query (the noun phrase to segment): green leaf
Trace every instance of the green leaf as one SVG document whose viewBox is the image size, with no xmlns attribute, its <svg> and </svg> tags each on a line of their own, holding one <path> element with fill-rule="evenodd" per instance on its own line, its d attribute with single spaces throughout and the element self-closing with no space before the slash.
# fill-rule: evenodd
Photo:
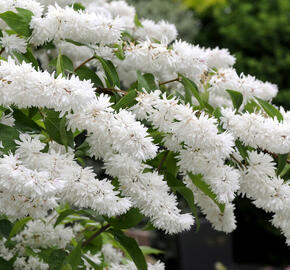
<svg viewBox="0 0 290 270">
<path fill-rule="evenodd" d="M 73 269 L 70 264 L 68 264 L 64 265 L 61 269 L 62 270 L 73 270 Z"/>
<path fill-rule="evenodd" d="M 65 218 L 71 215 L 76 215 L 88 217 L 93 220 L 101 221 L 99 220 L 101 219 L 97 217 L 95 212 L 94 211 L 89 209 L 87 210 L 80 210 L 69 209 L 62 211 L 59 215 L 54 225 L 54 227 L 61 223 Z"/>
<path fill-rule="evenodd" d="M 13 112 L 13 116 L 15 120 L 15 127 L 19 130 L 25 132 L 31 132 L 31 131 L 35 132 L 39 132 L 42 130 L 40 126 L 39 126 L 31 119 L 19 109 L 14 109 Z"/>
<path fill-rule="evenodd" d="M 73 4 L 73 9 L 76 11 L 80 11 L 78 10 L 84 11 L 85 9 L 85 8 L 82 4 L 78 3 L 74 3 L 76 4 Z"/>
<path fill-rule="evenodd" d="M 33 67 L 37 70 L 39 66 L 37 61 L 32 52 L 32 50 L 29 46 L 27 49 L 27 52 L 24 54 L 19 53 L 17 52 L 13 52 L 13 53 L 19 62 L 22 63 L 22 62 L 31 63 Z"/>
<path fill-rule="evenodd" d="M 149 90 L 154 91 L 152 90 L 157 90 L 158 88 L 155 81 L 154 75 L 150 73 L 145 73 L 147 74 L 143 74 L 143 77 L 146 81 L 149 88 Z"/>
<path fill-rule="evenodd" d="M 7 11 L 5 12 L 0 14 L 0 18 L 5 21 L 8 26 L 19 35 L 23 36 L 28 37 L 30 36 L 32 32 L 30 28 L 29 27 L 29 23 L 27 23 L 27 19 L 23 18 L 23 13 L 19 14 L 17 14 L 11 11 Z"/>
<path fill-rule="evenodd" d="M 51 139 L 52 139 L 58 143 L 64 145 L 63 139 L 61 133 L 62 132 L 64 132 L 63 130 L 61 131 L 62 127 L 61 128 L 61 123 L 62 119 L 59 116 L 59 112 L 56 112 L 51 110 L 47 110 L 45 113 L 46 116 L 44 120 L 44 124 L 47 132 Z M 64 131 L 66 132 L 67 142 L 68 142 L 67 145 L 70 145 L 68 146 L 73 147 L 73 135 L 71 131 Z"/>
<path fill-rule="evenodd" d="M 18 15 L 22 17 L 23 21 L 25 21 L 27 25 L 28 24 L 29 25 L 34 14 L 29 10 L 17 7 L 16 8 L 16 9 L 18 13 Z"/>
<path fill-rule="evenodd" d="M 147 82 L 143 76 L 140 71 L 137 71 L 138 85 L 138 91 L 140 92 L 144 92 L 143 88 L 144 89 L 147 91 L 150 91 L 150 88 Z"/>
<path fill-rule="evenodd" d="M 105 220 L 112 226 L 117 229 L 128 229 L 132 227 L 134 227 L 142 221 L 143 217 L 143 216 L 139 211 L 137 208 L 131 208 L 129 211 L 122 215 L 116 218 L 106 218 L 105 216 Z"/>
<path fill-rule="evenodd" d="M 75 72 L 81 80 L 89 80 L 95 85 L 93 86 L 97 88 L 99 87 L 104 88 L 104 86 L 101 80 L 94 71 L 85 66 L 82 66 Z"/>
<path fill-rule="evenodd" d="M 136 98 L 138 95 L 138 94 L 135 90 L 131 90 L 116 103 L 113 107 L 116 111 L 119 111 L 120 109 L 129 108 L 133 106 L 137 103 Z"/>
<path fill-rule="evenodd" d="M 49 66 L 53 66 L 57 68 L 57 64 L 59 64 L 59 68 L 63 70 L 63 72 L 66 71 L 72 73 L 74 71 L 73 62 L 65 55 L 59 55 L 59 56 L 51 61 L 50 60 Z M 60 74 L 59 72 L 58 74 Z M 59 60 L 59 63 L 58 62 Z"/>
<path fill-rule="evenodd" d="M 283 121 L 283 117 L 279 110 L 274 107 L 274 106 L 267 102 L 259 98 L 255 97 L 255 98 L 259 103 L 260 105 L 263 109 L 270 117 L 275 118 L 275 117 L 277 118 L 279 122 Z"/>
<path fill-rule="evenodd" d="M 179 193 L 186 201 L 191 210 L 195 217 L 196 223 L 196 227 L 197 231 L 199 230 L 200 226 L 200 222 L 197 209 L 195 205 L 194 196 L 192 191 L 188 188 L 187 188 L 183 182 L 177 179 L 172 174 L 168 173 L 167 172 L 165 176 L 169 187 L 174 191 Z"/>
<path fill-rule="evenodd" d="M 236 146 L 241 156 L 242 156 L 244 160 L 247 160 L 248 158 L 247 148 L 238 140 L 236 140 L 235 143 Z"/>
<path fill-rule="evenodd" d="M 135 26 L 139 28 L 142 28 L 143 26 L 141 22 L 140 22 L 137 14 L 136 12 L 134 19 Z"/>
<path fill-rule="evenodd" d="M 10 232 L 9 237 L 10 239 L 21 231 L 27 223 L 31 220 L 33 219 L 30 217 L 26 217 L 24 218 L 23 218 L 17 221 L 12 228 Z"/>
<path fill-rule="evenodd" d="M 164 251 L 157 249 L 147 246 L 140 246 L 140 248 L 144 255 L 155 255 L 164 254 Z"/>
<path fill-rule="evenodd" d="M 135 239 L 131 238 L 127 236 L 120 230 L 115 229 L 111 229 L 107 231 L 112 234 L 117 241 L 123 246 L 130 256 L 134 262 L 138 270 L 147 270 L 147 264 L 144 256 Z"/>
<path fill-rule="evenodd" d="M 230 89 L 226 90 L 229 94 L 231 98 L 233 105 L 236 110 L 240 110 L 239 109 L 243 102 L 243 96 L 240 92 L 232 90 L 228 90 Z"/>
<path fill-rule="evenodd" d="M 11 222 L 8 220 L 3 218 L 1 219 L 0 220 L 0 234 L 6 238 L 8 238 L 11 230 L 13 226 Z"/>
<path fill-rule="evenodd" d="M 19 133 L 15 128 L 1 124 L 0 125 L 0 140 L 2 143 L 5 149 L 1 148 L 1 151 L 8 155 L 9 151 L 14 152 L 16 149 L 16 145 L 14 141 L 18 139 L 19 139 Z"/>
<path fill-rule="evenodd" d="M 223 204 L 217 201 L 216 197 L 216 193 L 215 195 L 210 188 L 210 186 L 202 180 L 202 176 L 203 177 L 201 174 L 193 175 L 192 173 L 188 173 L 188 174 L 192 181 L 195 186 L 197 187 L 213 201 L 218 207 L 223 214 L 225 208 L 225 204 Z"/>
<path fill-rule="evenodd" d="M 288 152 L 287 154 L 280 154 L 278 155 L 277 168 L 276 174 L 279 175 L 280 175 L 283 170 L 285 167 L 287 163 L 288 156 Z"/>
<path fill-rule="evenodd" d="M 48 264 L 49 264 L 49 269 L 52 270 L 60 270 L 63 265 L 64 261 L 66 258 L 67 254 L 64 249 L 57 249 L 52 248 L 43 250 L 39 253 L 38 253 L 41 258 Z"/>
<path fill-rule="evenodd" d="M 65 75 L 63 62 L 62 57 L 62 56 L 59 52 L 57 59 L 56 67 L 56 71 L 57 75 L 63 74 L 62 75 L 64 76 Z"/>
<path fill-rule="evenodd" d="M 190 104 L 191 106 L 192 104 L 192 95 L 196 98 L 199 103 L 201 108 L 203 108 L 205 107 L 204 103 L 199 94 L 198 88 L 194 82 L 180 74 L 178 75 L 182 78 L 181 83 L 183 84 L 185 91 L 185 102 Z"/>
<path fill-rule="evenodd" d="M 115 49 L 116 48 L 119 50 L 115 51 L 115 55 L 121 60 L 124 60 L 125 58 L 125 56 L 123 48 L 123 44 L 118 43 L 118 44 L 115 45 Z"/>
<path fill-rule="evenodd" d="M 69 139 L 67 130 L 66 129 L 66 118 L 67 117 L 63 116 L 60 121 L 60 135 L 62 142 L 66 149 L 67 152 L 68 149 Z"/>
<path fill-rule="evenodd" d="M 120 88 L 120 83 L 118 74 L 113 64 L 110 60 L 106 60 L 98 56 L 95 57 L 100 61 L 104 70 L 109 83 L 108 87 L 112 87 L 116 86 Z"/>
<path fill-rule="evenodd" d="M 78 265 L 80 264 L 82 260 L 81 259 L 81 254 L 82 248 L 81 243 L 78 243 L 78 245 L 72 249 L 72 250 L 68 256 L 67 255 L 66 262 L 71 265 L 72 269 L 72 270 L 76 270 L 78 269 Z"/>
<path fill-rule="evenodd" d="M 13 265 L 13 262 L 11 261 L 7 261 L 0 257 L 0 269 L 7 270 L 13 270 L 15 269 Z"/>
</svg>

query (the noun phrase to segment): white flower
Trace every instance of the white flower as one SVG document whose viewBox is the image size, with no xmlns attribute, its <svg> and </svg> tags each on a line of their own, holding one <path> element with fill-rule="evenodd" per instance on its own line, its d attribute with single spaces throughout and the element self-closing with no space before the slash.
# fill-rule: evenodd
<svg viewBox="0 0 290 270">
<path fill-rule="evenodd" d="M 10 35 L 4 32 L 3 35 L 4 36 L 0 38 L 0 42 L 3 48 L 4 46 L 6 53 L 11 54 L 9 53 L 15 52 L 26 53 L 26 51 L 27 43 L 25 39 L 21 38 L 14 34 Z"/>
</svg>

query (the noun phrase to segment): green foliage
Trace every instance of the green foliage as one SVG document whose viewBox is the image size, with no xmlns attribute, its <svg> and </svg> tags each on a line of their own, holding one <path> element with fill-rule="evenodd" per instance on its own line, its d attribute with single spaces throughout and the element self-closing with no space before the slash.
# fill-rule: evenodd
<svg viewBox="0 0 290 270">
<path fill-rule="evenodd" d="M 281 91 L 275 99 L 275 103 L 290 108 L 290 78 L 289 74 L 290 58 L 289 50 L 290 38 L 290 27 L 289 20 L 290 6 L 288 0 L 279 0 L 275 1 L 263 0 L 258 1 L 246 0 L 227 0 L 226 4 L 213 6 L 200 15 L 201 23 L 201 30 L 196 39 L 198 43 L 204 46 L 216 47 L 216 46 L 228 48 L 230 52 L 236 55 L 237 59 L 235 67 L 239 73 L 243 72 L 247 74 L 251 74 L 264 81 L 269 81 L 278 85 Z"/>
<path fill-rule="evenodd" d="M 232 90 L 226 90 L 229 94 L 232 100 L 233 105 L 236 110 L 238 110 L 242 104 L 243 100 L 243 95 L 239 92 Z"/>
<path fill-rule="evenodd" d="M 199 23 L 193 12 L 189 10 L 178 1 L 172 0 L 136 0 L 128 0 L 127 2 L 135 7 L 140 19 L 144 18 L 149 19 L 156 21 L 164 20 L 169 22 L 175 24 L 179 34 L 185 40 L 190 41 L 194 40 L 199 28 Z"/>
</svg>

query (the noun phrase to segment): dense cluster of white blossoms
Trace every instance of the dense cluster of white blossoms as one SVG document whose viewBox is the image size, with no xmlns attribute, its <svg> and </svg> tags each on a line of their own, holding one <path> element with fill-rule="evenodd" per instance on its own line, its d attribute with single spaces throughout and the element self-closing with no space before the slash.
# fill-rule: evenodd
<svg viewBox="0 0 290 270">
<path fill-rule="evenodd" d="M 12 239 L 18 243 L 12 250 L 5 246 L 5 238 L 0 241 L 1 257 L 8 261 L 18 254 L 14 264 L 15 269 L 48 269 L 49 265 L 36 257 L 26 257 L 25 246 L 38 250 L 53 247 L 65 249 L 76 236 L 76 230 L 70 226 L 58 225 L 54 228 L 49 212 L 66 204 L 78 209 L 89 208 L 104 216 L 113 217 L 122 215 L 135 206 L 157 228 L 171 234 L 188 230 L 194 223 L 194 217 L 189 213 L 182 213 L 178 206 L 177 198 L 167 182 L 167 175 L 160 170 L 165 159 L 157 166 L 147 165 L 161 153 L 173 153 L 178 171 L 176 180 L 193 194 L 195 202 L 215 229 L 229 233 L 236 228 L 234 200 L 237 194 L 245 195 L 258 207 L 274 213 L 272 224 L 282 230 L 290 246 L 290 186 L 281 174 L 277 175 L 277 165 L 290 151 L 290 113 L 281 108 L 274 108 L 284 119 L 270 118 L 265 109 L 257 106 L 250 112 L 246 111 L 247 104 L 258 99 L 270 102 L 277 93 L 277 86 L 244 74 L 238 75 L 233 66 L 236 58 L 226 49 L 209 49 L 178 40 L 175 26 L 164 21 L 156 22 L 144 19 L 137 20 L 134 8 L 122 1 L 78 0 L 84 10 L 74 10 L 73 0 L 0 0 L 0 13 L 8 11 L 16 12 L 21 8 L 31 10 L 33 15 L 29 24 L 32 36 L 26 37 L 13 32 L 10 25 L 1 20 L 0 27 L 3 34 L 0 40 L 3 58 L 0 62 L 0 124 L 18 130 L 13 114 L 14 109 L 23 110 L 37 108 L 40 119 L 29 119 L 44 129 L 42 135 L 39 131 L 25 132 L 20 130 L 19 139 L 14 141 L 17 150 L 0 154 L 0 212 L 12 221 L 28 216 L 32 218 L 21 232 Z M 77 134 L 86 131 L 85 143 L 89 145 L 88 154 L 92 159 L 103 161 L 104 176 L 100 176 L 90 167 L 83 167 L 77 160 L 75 145 L 65 146 L 53 141 L 44 128 L 48 110 L 53 110 L 66 120 L 65 130 Z M 145 73 L 152 73 L 154 89 L 139 89 L 134 105 L 116 110 L 114 99 L 110 95 L 96 93 L 100 90 L 114 93 L 116 98 L 121 98 L 117 91 L 129 96 L 129 90 L 120 90 L 120 85 L 111 86 L 112 62 L 116 68 L 122 87 L 129 88 Z M 82 259 L 87 269 L 92 269 L 90 261 L 98 265 L 104 259 L 110 269 L 137 269 L 134 263 L 129 261 L 109 243 L 104 245 L 99 253 L 88 253 Z M 48 63 L 60 53 L 72 61 L 74 70 L 57 76 Z M 87 65 L 106 87 L 97 89 L 90 80 L 81 80 L 75 71 Z M 18 56 L 26 53 L 35 55 L 41 68 L 36 69 L 31 63 L 22 62 Z M 238 110 L 227 90 L 232 90 L 243 97 Z M 189 101 L 184 76 L 197 93 L 192 94 Z M 164 270 L 164 265 L 158 262 L 147 266 L 152 270 Z M 161 133 L 162 141 L 158 143 L 153 140 L 152 130 Z M 111 61 L 107 66 L 101 65 L 95 55 Z M 0 152 L 8 144 L 0 138 Z M 56 64 L 58 73 L 61 66 L 59 57 Z M 117 180 L 118 185 L 113 184 L 112 179 Z M 214 114 L 218 108 L 219 115 Z"/>
</svg>

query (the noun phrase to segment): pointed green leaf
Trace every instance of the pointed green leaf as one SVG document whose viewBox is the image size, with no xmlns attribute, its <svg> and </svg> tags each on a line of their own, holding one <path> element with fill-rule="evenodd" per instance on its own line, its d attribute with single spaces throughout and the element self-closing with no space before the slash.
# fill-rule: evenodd
<svg viewBox="0 0 290 270">
<path fill-rule="evenodd" d="M 130 256 L 134 262 L 138 270 L 147 270 L 147 264 L 144 256 L 135 239 L 131 238 L 127 236 L 120 230 L 114 229 L 110 229 L 108 232 L 112 234 L 117 241 L 123 246 Z"/>
<path fill-rule="evenodd" d="M 28 37 L 30 36 L 32 32 L 30 28 L 29 27 L 29 23 L 27 23 L 26 19 L 24 19 L 22 14 L 20 15 L 15 13 L 11 11 L 7 11 L 5 12 L 0 14 L 0 18 L 5 21 L 8 26 L 14 31 L 18 34 L 22 36 Z"/>
<path fill-rule="evenodd" d="M 234 107 L 236 110 L 240 110 L 239 109 L 243 102 L 243 96 L 240 92 L 232 90 L 231 90 L 227 89 L 229 90 L 226 90 L 230 96 Z"/>
<path fill-rule="evenodd" d="M 193 173 L 188 173 L 188 174 L 192 181 L 195 186 L 197 187 L 213 201 L 218 207 L 223 214 L 225 208 L 225 204 L 223 204 L 217 201 L 216 197 L 216 193 L 215 195 L 210 188 L 210 186 L 202 180 L 202 176 L 203 177 L 201 174 L 195 175 L 191 174 Z"/>
<path fill-rule="evenodd" d="M 274 106 L 267 102 L 259 98 L 255 97 L 255 98 L 259 103 L 260 105 L 267 114 L 272 118 L 277 118 L 279 122 L 283 121 L 283 117 L 279 110 L 274 107 Z"/>
<path fill-rule="evenodd" d="M 6 125 L 0 124 L 0 140 L 2 143 L 5 149 L 1 148 L 1 151 L 5 153 L 6 154 L 8 154 L 10 151 L 13 152 L 16 150 L 16 146 L 15 141 L 19 139 L 19 132 L 13 127 L 8 126 Z"/>
<path fill-rule="evenodd" d="M 117 229 L 128 229 L 132 227 L 134 227 L 142 221 L 143 217 L 143 216 L 139 211 L 137 208 L 131 208 L 128 212 L 116 218 L 105 218 L 106 221 L 112 226 Z"/>
<path fill-rule="evenodd" d="M 106 60 L 98 56 L 95 57 L 100 61 L 100 62 L 104 70 L 109 83 L 108 87 L 112 87 L 116 86 L 120 88 L 120 83 L 118 75 L 116 69 L 113 64 L 110 60 Z"/>
<path fill-rule="evenodd" d="M 236 140 L 235 143 L 236 146 L 241 156 L 242 156 L 244 160 L 247 160 L 248 158 L 247 148 L 238 140 Z"/>
<path fill-rule="evenodd" d="M 194 82 L 180 74 L 178 75 L 182 78 L 181 83 L 183 84 L 185 91 L 185 102 L 190 104 L 191 106 L 192 104 L 192 96 L 194 96 L 197 100 L 199 103 L 201 108 L 203 108 L 205 107 L 204 103 L 199 94 L 198 88 Z"/>
<path fill-rule="evenodd" d="M 81 254 L 82 248 L 81 243 L 78 243 L 78 245 L 72 249 L 72 250 L 66 259 L 67 263 L 71 265 L 72 270 L 76 270 L 78 269 L 78 265 L 80 264 L 82 260 L 81 259 Z"/>
<path fill-rule="evenodd" d="M 25 217 L 25 218 L 18 220 L 13 226 L 11 230 L 9 235 L 9 239 L 10 239 L 21 231 L 27 223 L 31 220 L 33 219 L 30 217 Z"/>
<path fill-rule="evenodd" d="M 279 154 L 278 157 L 278 161 L 276 174 L 279 175 L 280 175 L 283 170 L 285 167 L 287 163 L 288 156 L 288 152 L 287 154 Z"/>
<path fill-rule="evenodd" d="M 89 80 L 95 85 L 93 86 L 97 88 L 99 87 L 103 88 L 104 86 L 101 80 L 96 73 L 92 70 L 85 66 L 83 66 L 78 69 L 77 69 L 76 73 L 78 77 L 82 80 Z"/>
<path fill-rule="evenodd" d="M 137 103 L 136 98 L 138 94 L 137 93 L 135 90 L 131 90 L 116 103 L 113 107 L 116 111 L 119 111 L 120 109 L 129 108 L 133 106 Z"/>
<path fill-rule="evenodd" d="M 140 22 L 137 14 L 136 12 L 134 19 L 135 26 L 139 28 L 142 28 L 143 26 L 141 22 Z"/>
</svg>

